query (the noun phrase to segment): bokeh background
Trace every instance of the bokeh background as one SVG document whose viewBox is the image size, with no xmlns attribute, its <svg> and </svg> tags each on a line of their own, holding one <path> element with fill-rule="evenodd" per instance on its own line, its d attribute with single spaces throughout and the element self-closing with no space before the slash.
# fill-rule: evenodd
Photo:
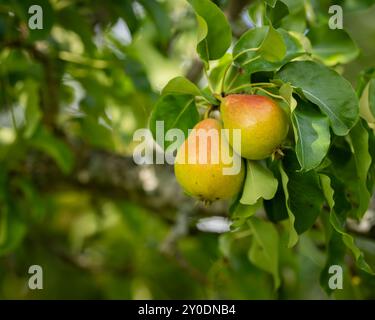
<svg viewBox="0 0 375 320">
<path fill-rule="evenodd" d="M 176 184 L 172 167 L 165 165 L 137 166 L 132 162 L 133 134 L 136 129 L 147 127 L 148 116 L 164 85 L 173 77 L 183 75 L 204 87 L 205 82 L 196 52 L 197 28 L 194 13 L 185 0 L 31 1 L 0 1 L 0 299 L 53 299 L 58 298 L 111 299 L 282 299 L 375 298 L 375 279 L 365 275 L 358 276 L 349 266 L 345 273 L 344 288 L 329 298 L 319 286 L 319 274 L 325 262 L 323 234 L 317 227 L 301 236 L 298 246 L 292 250 L 286 250 L 287 235 L 281 234 L 280 270 L 283 282 L 280 290 L 274 291 L 271 276 L 251 264 L 248 258 L 249 240 L 244 233 L 234 244 L 225 236 L 228 225 L 226 203 L 217 203 L 208 209 L 187 198 Z M 329 4 L 341 4 L 344 8 L 344 27 L 356 42 L 360 50 L 358 57 L 348 65 L 336 67 L 355 86 L 361 72 L 375 65 L 375 1 L 342 1 L 310 0 L 302 2 L 303 13 L 309 12 L 310 23 L 328 20 Z M 253 25 L 246 9 L 257 1 L 239 0 L 217 0 L 217 4 L 223 9 L 237 38 Z M 358 245 L 365 251 L 369 262 L 375 264 L 374 213 L 371 207 L 362 224 L 353 225 Z M 44 14 L 44 30 L 30 30 L 27 26 L 30 4 L 41 4 Z M 35 264 L 42 266 L 44 273 L 44 290 L 28 290 L 28 267 Z"/>
</svg>

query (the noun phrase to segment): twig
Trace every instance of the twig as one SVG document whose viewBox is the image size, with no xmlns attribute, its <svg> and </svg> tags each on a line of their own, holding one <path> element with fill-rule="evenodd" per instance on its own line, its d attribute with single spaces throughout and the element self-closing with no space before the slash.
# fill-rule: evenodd
<svg viewBox="0 0 375 320">
<path fill-rule="evenodd" d="M 160 248 L 161 253 L 171 260 L 175 261 L 180 268 L 184 270 L 193 278 L 204 285 L 208 285 L 208 280 L 206 276 L 196 268 L 189 263 L 178 249 L 178 241 L 183 237 L 187 235 L 189 231 L 189 225 L 190 219 L 191 209 L 185 206 L 184 206 L 179 210 L 175 224 L 171 229 L 169 233 L 161 245 Z"/>
</svg>

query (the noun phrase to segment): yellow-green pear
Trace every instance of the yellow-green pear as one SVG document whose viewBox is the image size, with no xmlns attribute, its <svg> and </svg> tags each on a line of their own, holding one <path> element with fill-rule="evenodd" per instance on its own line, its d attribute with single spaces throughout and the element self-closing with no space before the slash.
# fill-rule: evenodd
<svg viewBox="0 0 375 320">
<path fill-rule="evenodd" d="M 235 154 L 225 138 L 221 133 L 222 125 L 217 119 L 205 119 L 197 124 L 179 149 L 176 156 L 174 168 L 177 180 L 187 194 L 196 197 L 205 202 L 209 203 L 215 200 L 231 198 L 241 191 L 242 186 L 245 174 L 245 168 L 243 160 L 236 154 Z M 222 153 L 222 148 L 227 148 L 229 157 L 225 157 Z"/>
</svg>

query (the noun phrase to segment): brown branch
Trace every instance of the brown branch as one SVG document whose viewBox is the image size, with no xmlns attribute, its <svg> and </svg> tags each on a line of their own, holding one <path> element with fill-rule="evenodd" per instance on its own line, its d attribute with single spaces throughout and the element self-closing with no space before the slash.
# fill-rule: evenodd
<svg viewBox="0 0 375 320">
<path fill-rule="evenodd" d="M 203 68 L 203 63 L 200 59 L 196 58 L 194 59 L 193 60 L 190 69 L 187 71 L 186 76 L 189 80 L 195 83 L 197 83 L 199 80 L 202 74 Z"/>
<path fill-rule="evenodd" d="M 185 195 L 175 179 L 172 166 L 166 164 L 162 165 L 136 165 L 130 155 L 126 157 L 108 152 L 88 149 L 80 144 L 70 145 L 75 157 L 75 169 L 68 175 L 64 175 L 50 158 L 39 152 L 30 152 L 25 162 L 15 169 L 12 174 L 28 177 L 32 180 L 34 185 L 39 191 L 48 193 L 66 189 L 75 189 L 88 192 L 98 196 L 114 199 L 126 200 L 136 203 L 161 217 L 169 223 L 173 223 L 175 219 L 175 213 L 182 207 L 189 208 L 192 215 L 204 216 L 213 215 L 227 215 L 227 202 L 217 202 L 208 207 Z"/>
<path fill-rule="evenodd" d="M 242 12 L 245 7 L 249 4 L 251 0 L 233 0 L 229 1 L 228 5 L 225 11 L 225 13 L 229 21 L 232 22 L 236 21 Z"/>
<path fill-rule="evenodd" d="M 185 258 L 181 252 L 178 247 L 178 241 L 182 238 L 188 235 L 189 231 L 189 221 L 191 217 L 190 213 L 192 208 L 182 206 L 179 210 L 178 213 L 175 224 L 171 229 L 169 233 L 160 247 L 160 250 L 163 255 L 174 262 L 182 269 L 188 273 L 191 277 L 199 282 L 204 285 L 210 284 L 207 278 L 200 270 L 196 268 Z"/>
</svg>

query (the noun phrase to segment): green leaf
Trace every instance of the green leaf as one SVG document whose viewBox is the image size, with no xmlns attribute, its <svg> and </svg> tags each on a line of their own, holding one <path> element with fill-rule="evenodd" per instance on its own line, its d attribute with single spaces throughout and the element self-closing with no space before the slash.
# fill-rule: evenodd
<svg viewBox="0 0 375 320">
<path fill-rule="evenodd" d="M 164 136 L 160 137 L 157 137 L 157 121 L 164 121 L 164 134 L 170 129 L 178 128 L 182 130 L 187 138 L 188 134 L 188 130 L 194 127 L 199 120 L 199 114 L 195 105 L 194 97 L 187 95 L 168 94 L 163 96 L 159 99 L 152 112 L 150 118 L 150 129 L 155 139 L 159 142 L 164 140 Z M 163 143 L 167 145 L 171 143 L 166 141 Z"/>
<path fill-rule="evenodd" d="M 312 106 L 305 102 L 300 101 L 297 108 L 292 115 L 292 120 L 296 144 L 296 152 L 298 160 L 301 166 L 301 171 L 308 171 L 317 167 L 322 162 L 328 151 L 330 144 L 330 137 L 329 122 L 327 118 L 319 112 L 314 110 Z"/>
<path fill-rule="evenodd" d="M 222 82 L 225 74 L 227 71 L 226 79 L 226 83 L 227 83 L 230 77 L 231 66 L 233 61 L 232 56 L 230 53 L 226 53 L 222 58 L 220 58 L 215 66 L 210 68 L 209 79 L 209 81 L 215 93 L 216 92 L 220 92 L 221 90 Z"/>
<path fill-rule="evenodd" d="M 81 130 L 80 135 L 90 144 L 94 146 L 108 150 L 113 151 L 115 147 L 114 138 L 112 129 L 102 124 L 94 117 L 90 115 L 87 115 L 79 120 L 81 126 Z"/>
<path fill-rule="evenodd" d="M 357 83 L 356 91 L 358 96 L 362 96 L 364 90 L 367 85 L 372 78 L 375 78 L 375 69 L 374 67 L 370 68 L 372 67 L 366 69 L 361 72 Z"/>
<path fill-rule="evenodd" d="M 285 197 L 282 184 L 280 183 L 279 182 L 279 186 L 274 198 L 268 201 L 263 201 L 265 211 L 266 211 L 267 216 L 272 222 L 276 222 L 288 219 L 289 216 L 287 211 Z"/>
<path fill-rule="evenodd" d="M 296 12 L 292 14 L 287 15 L 281 22 L 280 27 L 293 32 L 297 32 L 302 34 L 306 32 L 307 27 L 305 10 L 303 9 L 301 10 Z"/>
<path fill-rule="evenodd" d="M 318 106 L 321 110 L 330 120 L 331 127 L 336 135 L 342 136 L 347 134 L 357 121 L 359 113 L 358 99 L 350 83 L 334 71 L 320 64 L 310 61 L 298 61 L 290 63 L 284 67 L 277 73 L 276 78 L 283 80 L 285 82 L 289 82 L 293 86 L 301 89 L 306 98 Z"/>
<path fill-rule="evenodd" d="M 369 81 L 369 90 L 368 94 L 369 102 L 369 107 L 372 114 L 375 118 L 375 78 L 374 78 Z"/>
<path fill-rule="evenodd" d="M 358 47 L 345 30 L 337 29 L 333 30 L 328 28 L 326 25 L 322 26 L 311 28 L 307 35 L 311 42 L 312 48 L 312 54 L 319 59 L 321 59 L 326 65 L 333 66 L 337 64 L 345 64 L 351 61 L 357 57 L 359 53 Z"/>
<path fill-rule="evenodd" d="M 329 279 L 333 275 L 329 273 L 329 268 L 333 265 L 343 265 L 346 252 L 346 247 L 342 240 L 341 235 L 333 229 L 331 224 L 327 221 L 324 226 L 326 235 L 326 240 L 327 244 L 326 255 L 327 257 L 325 265 L 321 272 L 320 277 L 320 283 L 322 287 L 326 292 L 327 294 L 331 294 L 333 291 L 329 286 Z"/>
<path fill-rule="evenodd" d="M 29 28 L 27 29 L 28 41 L 34 42 L 32 41 L 44 40 L 50 36 L 51 30 L 55 21 L 55 16 L 53 8 L 49 0 L 24 0 L 20 1 L 13 1 L 13 9 L 15 9 L 16 13 L 23 21 L 26 27 L 28 26 L 29 20 L 35 13 L 29 14 L 29 8 L 33 5 L 37 5 L 41 7 L 43 11 L 42 14 L 43 20 L 43 24 L 42 29 L 33 29 Z"/>
<path fill-rule="evenodd" d="M 145 92 L 147 93 L 152 91 L 150 82 L 148 80 L 146 71 L 143 65 L 136 59 L 129 55 L 125 57 L 123 61 L 122 61 L 125 72 L 131 79 L 135 87 L 140 91 Z"/>
<path fill-rule="evenodd" d="M 253 26 L 257 28 L 263 26 L 265 18 L 267 6 L 266 5 L 263 1 L 253 1 L 255 2 L 251 2 L 247 10 L 249 18 L 250 21 Z"/>
<path fill-rule="evenodd" d="M 274 288 L 276 289 L 280 286 L 279 267 L 279 236 L 277 231 L 275 227 L 272 223 L 254 217 L 247 221 L 249 225 L 253 235 L 252 243 L 248 255 L 250 260 L 254 265 L 267 272 L 273 275 L 274 282 Z"/>
<path fill-rule="evenodd" d="M 288 102 L 291 114 L 294 111 L 297 106 L 297 102 L 295 98 L 293 96 L 293 87 L 288 83 L 283 83 L 280 88 L 279 90 L 279 94 Z"/>
<path fill-rule="evenodd" d="M 339 214 L 344 214 L 356 219 L 361 218 L 367 209 L 369 201 L 369 192 L 367 186 L 368 181 L 366 177 L 370 178 L 371 172 L 367 171 L 365 180 L 364 178 L 365 170 L 371 163 L 371 157 L 369 153 L 368 145 L 370 141 L 368 133 L 360 122 L 352 131 L 349 137 L 340 139 L 336 138 L 330 149 L 328 156 L 332 164 L 323 171 L 330 176 L 335 193 L 336 212 Z M 357 154 L 354 156 L 354 149 Z"/>
<path fill-rule="evenodd" d="M 188 0 L 194 9 L 196 13 L 198 21 L 198 33 L 199 33 L 197 50 L 201 58 L 206 61 L 218 59 L 223 56 L 231 44 L 232 35 L 230 26 L 224 14 L 216 4 L 209 0 Z"/>
<path fill-rule="evenodd" d="M 357 89 L 357 94 L 360 96 L 359 103 L 360 114 L 361 118 L 365 119 L 369 124 L 375 123 L 375 118 L 374 114 L 375 110 L 373 101 L 370 101 L 374 99 L 370 96 L 374 96 L 374 89 L 373 89 L 375 86 L 371 83 L 375 83 L 372 79 L 366 79 L 368 80 L 363 79 L 364 81 L 365 82 L 359 85 L 363 88 Z M 372 92 L 370 93 L 370 87 Z"/>
<path fill-rule="evenodd" d="M 264 0 L 269 6 L 274 7 L 276 3 L 278 0 Z"/>
<path fill-rule="evenodd" d="M 343 242 L 349 250 L 350 249 L 354 256 L 355 257 L 357 266 L 364 271 L 370 274 L 375 274 L 371 268 L 365 260 L 362 252 L 356 245 L 352 236 L 345 231 L 344 227 L 345 223 L 345 219 L 342 215 L 338 215 L 335 211 L 334 190 L 331 185 L 331 181 L 329 177 L 325 175 L 320 175 L 323 190 L 328 204 L 331 210 L 330 213 L 330 218 L 329 220 L 335 231 L 340 234 Z"/>
<path fill-rule="evenodd" d="M 268 6 L 266 9 L 266 14 L 270 21 L 271 21 L 273 26 L 278 26 L 283 18 L 287 16 L 289 12 L 288 6 L 281 1 L 277 1 L 274 7 Z"/>
<path fill-rule="evenodd" d="M 59 139 L 51 134 L 45 127 L 39 126 L 37 130 L 34 134 L 29 141 L 30 145 L 44 152 L 54 159 L 61 170 L 67 175 L 73 169 L 74 161 L 74 157 L 71 151 L 67 145 Z"/>
<path fill-rule="evenodd" d="M 78 10 L 76 10 L 74 6 L 65 6 L 60 10 L 56 12 L 57 18 L 58 23 L 66 30 L 70 30 L 76 33 L 80 38 L 85 47 L 87 55 L 92 55 L 95 49 L 95 45 L 93 39 L 92 32 L 90 27 L 90 23 L 87 18 L 81 15 Z"/>
<path fill-rule="evenodd" d="M 291 13 L 295 13 L 304 9 L 304 0 L 279 0 L 281 1 L 287 5 L 289 10 Z"/>
<path fill-rule="evenodd" d="M 230 256 L 231 247 L 233 242 L 233 233 L 227 232 L 219 236 L 218 246 L 219 250 L 223 256 L 228 257 Z"/>
<path fill-rule="evenodd" d="M 247 173 L 246 177 L 242 196 L 239 202 L 243 204 L 251 205 L 255 204 L 258 200 L 262 198 L 268 200 L 272 199 L 277 191 L 278 183 L 277 179 L 273 177 L 273 173 L 259 162 L 247 160 Z"/>
<path fill-rule="evenodd" d="M 270 62 L 279 62 L 285 57 L 286 53 L 286 46 L 284 42 L 283 36 L 271 25 L 269 25 L 267 34 L 262 43 L 260 47 L 258 52 L 261 54 L 262 58 Z"/>
<path fill-rule="evenodd" d="M 289 201 L 290 201 L 288 187 L 289 178 L 284 170 L 281 161 L 279 164 L 279 169 L 281 177 L 282 184 L 285 197 L 285 202 L 288 215 L 289 219 L 289 235 L 288 248 L 292 247 L 297 243 L 298 239 L 298 235 L 295 228 L 295 217 L 293 213 L 290 208 Z"/>
<path fill-rule="evenodd" d="M 173 79 L 169 81 L 162 91 L 162 95 L 171 94 L 183 94 L 195 96 L 199 96 L 202 94 L 200 90 L 196 85 L 186 78 L 181 76 Z"/>
<path fill-rule="evenodd" d="M 133 34 L 134 33 L 138 30 L 139 26 L 139 22 L 133 6 L 132 0 L 125 0 L 123 1 L 118 3 L 119 8 L 118 6 L 119 14 L 122 16 L 128 27 L 130 32 Z"/>
<path fill-rule="evenodd" d="M 236 206 L 231 215 L 232 222 L 231 227 L 232 228 L 237 228 L 241 226 L 251 217 L 259 210 L 262 208 L 262 199 L 259 199 L 255 204 L 251 205 L 246 205 L 239 203 Z"/>
<path fill-rule="evenodd" d="M 157 34 L 163 44 L 167 44 L 167 43 L 171 36 L 172 25 L 169 14 L 166 9 L 160 1 L 138 0 L 146 10 L 149 15 L 153 21 L 158 31 Z"/>
<path fill-rule="evenodd" d="M 308 172 L 299 172 L 298 169 L 299 165 L 296 156 L 293 152 L 288 151 L 283 159 L 283 165 L 282 180 L 284 173 L 288 179 L 286 187 L 283 192 L 288 195 L 286 196 L 287 207 L 293 215 L 294 227 L 297 233 L 300 234 L 312 227 L 321 211 L 325 201 L 324 195 L 321 189 L 319 178 L 316 172 L 312 170 Z"/>
<path fill-rule="evenodd" d="M 369 127 L 369 126 L 364 120 L 362 123 L 368 133 L 369 137 L 369 149 L 370 156 L 372 160 L 370 168 L 368 172 L 367 179 L 367 187 L 370 193 L 372 194 L 374 190 L 375 184 L 375 136 L 373 133 L 373 129 Z"/>
<path fill-rule="evenodd" d="M 264 53 L 274 49 L 272 43 L 268 41 L 264 43 L 265 47 L 262 55 L 259 51 L 264 41 L 269 33 L 269 26 L 251 29 L 241 36 L 235 45 L 233 50 L 234 62 L 248 73 L 252 73 L 260 71 L 275 71 L 288 62 L 304 53 L 304 48 L 298 39 L 290 33 L 282 29 L 278 29 L 277 32 L 281 36 L 286 49 L 284 56 L 281 61 L 268 61 Z M 282 48 L 282 52 L 279 50 L 275 50 L 278 52 L 277 57 L 280 57 L 284 50 Z"/>
<path fill-rule="evenodd" d="M 367 131 L 363 126 L 361 121 L 357 121 L 359 122 L 354 126 L 349 135 L 349 138 L 352 149 L 356 169 L 357 177 L 357 190 L 359 198 L 358 206 L 355 211 L 355 215 L 357 218 L 361 218 L 367 210 L 370 201 L 371 195 L 367 187 L 367 177 L 369 169 L 371 165 L 372 160 L 369 151 L 369 135 Z"/>
<path fill-rule="evenodd" d="M 30 138 L 37 128 L 38 125 L 42 116 L 39 106 L 39 93 L 38 91 L 39 87 L 36 82 L 32 81 L 26 81 L 25 86 L 27 97 L 25 115 L 25 125 L 24 138 Z"/>
<path fill-rule="evenodd" d="M 11 252 L 20 244 L 26 233 L 26 225 L 20 218 L 15 209 L 15 206 L 11 206 L 7 205 L 1 205 L 0 216 L 0 256 Z"/>
<path fill-rule="evenodd" d="M 7 191 L 10 191 L 9 184 L 9 179 L 5 171 L 1 171 L 0 174 L 0 256 L 8 253 L 13 251 L 21 242 L 25 235 L 26 231 L 26 223 L 22 220 L 19 207 L 18 207 L 21 203 L 18 197 L 16 200 L 13 195 Z"/>
</svg>

